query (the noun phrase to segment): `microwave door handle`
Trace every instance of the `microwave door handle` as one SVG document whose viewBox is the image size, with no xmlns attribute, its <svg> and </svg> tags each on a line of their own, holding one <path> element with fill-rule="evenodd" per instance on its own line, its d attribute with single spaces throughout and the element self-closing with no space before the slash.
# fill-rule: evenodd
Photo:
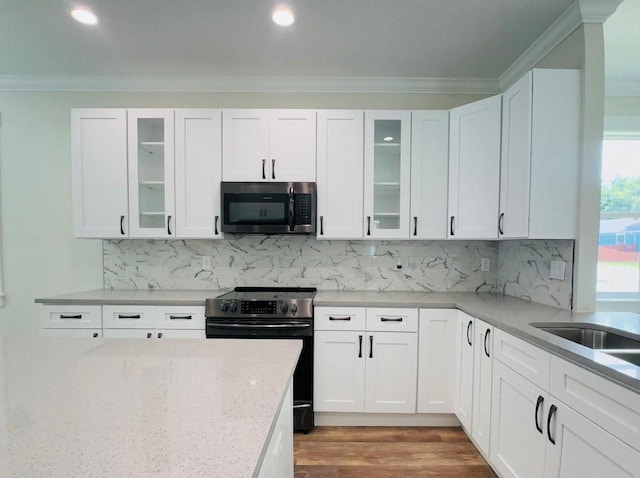
<svg viewBox="0 0 640 478">
<path fill-rule="evenodd" d="M 290 232 L 294 232 L 295 226 L 294 201 L 295 202 L 294 190 L 292 186 L 289 189 L 289 201 L 288 214 L 289 230 Z"/>
</svg>

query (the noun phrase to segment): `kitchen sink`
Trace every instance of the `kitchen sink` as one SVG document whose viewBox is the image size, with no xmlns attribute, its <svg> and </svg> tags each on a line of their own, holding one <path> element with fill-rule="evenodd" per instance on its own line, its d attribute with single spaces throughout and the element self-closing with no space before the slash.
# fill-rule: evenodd
<svg viewBox="0 0 640 478">
<path fill-rule="evenodd" d="M 565 323 L 551 324 L 545 323 L 543 324 L 531 324 L 535 327 L 552 334 L 590 348 L 599 350 L 606 349 L 625 349 L 640 350 L 640 338 L 634 338 L 618 333 L 617 329 L 597 325 L 589 324 Z"/>
<path fill-rule="evenodd" d="M 626 335 L 622 335 L 626 333 L 610 327 L 592 324 L 582 323 L 532 323 L 531 325 L 539 329 L 562 338 L 566 339 L 583 346 L 596 350 L 625 361 L 640 367 L 640 337 L 634 334 Z"/>
<path fill-rule="evenodd" d="M 640 367 L 640 350 L 600 350 L 608 355 L 609 355 L 620 359 L 633 364 Z"/>
</svg>

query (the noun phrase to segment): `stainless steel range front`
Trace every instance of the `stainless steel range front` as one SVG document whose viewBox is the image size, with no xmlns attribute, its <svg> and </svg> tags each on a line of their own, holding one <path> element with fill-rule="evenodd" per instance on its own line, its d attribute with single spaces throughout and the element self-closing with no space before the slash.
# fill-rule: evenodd
<svg viewBox="0 0 640 478">
<path fill-rule="evenodd" d="M 307 433 L 313 429 L 313 301 L 316 292 L 316 288 L 281 288 L 237 287 L 234 291 L 206 301 L 206 338 L 281 339 L 300 339 L 304 343 L 301 355 L 294 373 L 294 430 Z"/>
</svg>

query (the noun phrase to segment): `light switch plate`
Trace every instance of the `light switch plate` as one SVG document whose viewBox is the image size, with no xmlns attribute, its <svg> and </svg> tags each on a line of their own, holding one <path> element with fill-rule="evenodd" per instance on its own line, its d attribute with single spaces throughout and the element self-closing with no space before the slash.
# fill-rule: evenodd
<svg viewBox="0 0 640 478">
<path fill-rule="evenodd" d="M 551 261 L 550 266 L 550 279 L 563 280 L 565 279 L 565 261 Z"/>
<path fill-rule="evenodd" d="M 481 258 L 481 271 L 485 272 L 489 272 L 490 270 L 490 259 L 488 258 Z"/>
</svg>

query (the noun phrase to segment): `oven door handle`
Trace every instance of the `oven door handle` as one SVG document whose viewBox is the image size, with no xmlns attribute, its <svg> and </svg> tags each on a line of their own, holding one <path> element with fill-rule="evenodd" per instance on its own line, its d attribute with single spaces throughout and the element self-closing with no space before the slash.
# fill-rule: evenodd
<svg viewBox="0 0 640 478">
<path fill-rule="evenodd" d="M 273 328 L 286 328 L 290 329 L 299 328 L 308 328 L 312 325 L 308 323 L 291 323 L 269 324 L 253 324 L 231 323 L 215 323 L 211 323 L 207 324 L 215 327 L 230 328 L 262 329 Z"/>
</svg>

